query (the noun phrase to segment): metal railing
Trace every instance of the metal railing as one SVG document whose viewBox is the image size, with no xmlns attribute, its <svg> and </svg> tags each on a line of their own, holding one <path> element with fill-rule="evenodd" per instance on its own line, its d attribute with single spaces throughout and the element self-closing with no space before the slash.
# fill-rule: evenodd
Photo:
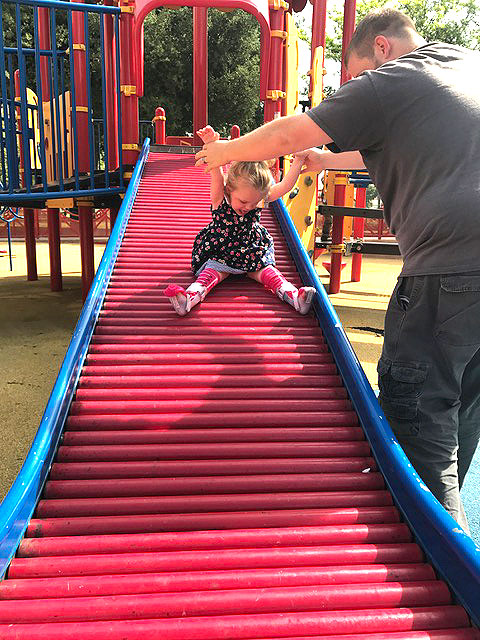
<svg viewBox="0 0 480 640">
<path fill-rule="evenodd" d="M 116 7 L 65 2 L 57 0 L 1 0 L 0 5 L 0 83 L 1 87 L 0 118 L 0 202 L 11 204 L 32 202 L 47 197 L 75 197 L 124 191 L 122 171 L 119 28 L 120 9 Z M 96 141 L 94 133 L 94 120 L 101 123 L 102 134 Z"/>
</svg>

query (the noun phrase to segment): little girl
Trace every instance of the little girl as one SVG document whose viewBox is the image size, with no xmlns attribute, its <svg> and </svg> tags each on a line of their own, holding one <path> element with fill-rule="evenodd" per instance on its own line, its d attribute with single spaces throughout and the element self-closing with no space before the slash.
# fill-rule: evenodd
<svg viewBox="0 0 480 640">
<path fill-rule="evenodd" d="M 260 223 L 261 201 L 274 201 L 292 189 L 301 171 L 305 154 L 296 154 L 288 173 L 281 182 L 275 184 L 267 162 L 233 162 L 225 175 L 220 167 L 211 171 L 211 198 L 212 222 L 198 233 L 194 242 L 192 254 L 192 270 L 197 278 L 186 290 L 178 285 L 171 284 L 164 291 L 177 313 L 182 316 L 187 314 L 195 305 L 204 300 L 209 291 L 230 274 L 246 274 L 259 282 L 302 314 L 308 313 L 316 290 L 312 286 L 298 289 L 285 278 L 275 266 L 273 238 Z M 209 125 L 197 132 L 205 144 L 219 139 L 219 135 Z"/>
</svg>

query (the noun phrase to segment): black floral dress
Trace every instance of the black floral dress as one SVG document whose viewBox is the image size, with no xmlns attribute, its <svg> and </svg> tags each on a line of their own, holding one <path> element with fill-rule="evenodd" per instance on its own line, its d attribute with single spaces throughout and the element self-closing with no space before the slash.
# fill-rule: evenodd
<svg viewBox="0 0 480 640">
<path fill-rule="evenodd" d="M 219 207 L 212 211 L 212 222 L 198 233 L 195 239 L 192 252 L 192 270 L 197 276 L 205 267 L 212 267 L 218 270 L 233 273 L 241 273 L 258 271 L 268 265 L 275 265 L 274 248 L 273 239 L 265 227 L 260 224 L 260 218 L 261 208 L 252 209 L 243 216 L 239 216 L 224 197 Z"/>
</svg>

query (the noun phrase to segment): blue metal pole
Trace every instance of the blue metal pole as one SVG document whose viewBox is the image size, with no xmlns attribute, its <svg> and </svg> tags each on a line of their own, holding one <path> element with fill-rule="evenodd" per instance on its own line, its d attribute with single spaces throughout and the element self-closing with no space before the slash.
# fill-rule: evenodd
<svg viewBox="0 0 480 640">
<path fill-rule="evenodd" d="M 102 17 L 100 19 L 100 61 L 101 67 L 102 87 L 103 129 L 104 152 L 105 164 L 105 186 L 108 187 L 110 183 L 109 172 L 109 151 L 108 142 L 107 119 L 106 87 L 106 71 L 105 67 L 106 63 L 106 58 L 104 54 L 105 50 L 104 21 Z"/>
<path fill-rule="evenodd" d="M 22 142 L 24 161 L 23 165 L 24 175 L 24 186 L 30 193 L 32 184 L 31 175 L 30 147 L 29 142 L 28 116 L 26 107 L 27 103 L 25 58 L 23 53 L 22 36 L 22 31 L 20 11 L 20 6 L 16 4 L 16 22 L 17 36 L 18 58 L 18 64 L 20 80 L 20 111 L 22 138 Z"/>
<path fill-rule="evenodd" d="M 74 78 L 74 58 L 72 16 L 72 11 L 67 12 L 68 38 L 68 45 L 70 53 L 70 84 L 72 105 L 71 103 L 72 119 L 73 145 L 73 163 L 75 182 L 75 188 L 78 192 L 80 189 L 78 163 L 78 134 L 77 125 L 76 94 Z M 75 6 L 72 2 L 71 6 Z"/>
<path fill-rule="evenodd" d="M 60 188 L 62 191 L 64 186 L 63 175 L 63 142 L 61 129 L 58 72 L 57 40 L 56 31 L 56 10 L 50 10 L 51 32 L 52 60 L 53 72 L 53 84 L 55 111 L 51 114 L 52 122 L 55 120 L 55 126 L 57 141 L 53 148 L 56 150 L 56 160 L 55 164 L 58 171 L 58 179 Z"/>
<path fill-rule="evenodd" d="M 93 123 L 93 113 L 91 89 L 90 62 L 90 50 L 89 33 L 88 16 L 85 16 L 84 23 L 84 32 L 86 52 L 86 82 L 87 94 L 88 116 L 88 132 L 89 146 L 90 154 L 89 152 L 90 170 L 90 185 L 93 190 L 95 183 L 94 146 Z"/>
<path fill-rule="evenodd" d="M 115 18 L 115 22 L 114 26 L 115 30 L 115 44 L 116 78 L 117 107 L 118 129 L 119 172 L 119 183 L 120 187 L 124 188 L 123 165 L 122 140 L 122 117 L 121 102 L 120 79 L 120 64 L 119 41 L 120 43 L 119 34 L 119 17 L 118 14 Z"/>
<path fill-rule="evenodd" d="M 45 139 L 45 134 L 43 110 L 43 92 L 40 69 L 40 57 L 41 53 L 39 41 L 38 10 L 37 6 L 34 9 L 34 30 L 35 52 L 35 61 L 36 77 L 38 104 L 38 118 L 40 137 L 40 157 L 43 188 L 45 192 L 47 189 L 47 174 L 46 169 L 47 163 L 46 159 L 45 146 L 43 142 Z"/>
<path fill-rule="evenodd" d="M 90 12 L 103 14 L 107 13 L 120 15 L 121 11 L 118 7 L 113 7 L 101 5 L 89 4 L 83 4 L 72 8 L 72 3 L 58 0 L 2 0 L 3 3 L 27 5 L 46 8 L 55 10 L 64 9 L 69 11 L 73 10 L 82 11 L 85 13 Z"/>
</svg>

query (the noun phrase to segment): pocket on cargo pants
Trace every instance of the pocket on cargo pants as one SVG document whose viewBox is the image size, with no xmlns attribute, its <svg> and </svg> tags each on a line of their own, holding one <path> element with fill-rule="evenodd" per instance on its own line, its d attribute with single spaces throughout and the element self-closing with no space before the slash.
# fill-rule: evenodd
<svg viewBox="0 0 480 640">
<path fill-rule="evenodd" d="M 418 410 L 419 400 L 428 372 L 428 367 L 427 363 L 405 362 L 394 362 L 382 356 L 379 361 L 377 366 L 379 390 L 379 402 L 394 431 L 399 434 L 413 436 L 419 433 L 419 421 Z"/>
</svg>

